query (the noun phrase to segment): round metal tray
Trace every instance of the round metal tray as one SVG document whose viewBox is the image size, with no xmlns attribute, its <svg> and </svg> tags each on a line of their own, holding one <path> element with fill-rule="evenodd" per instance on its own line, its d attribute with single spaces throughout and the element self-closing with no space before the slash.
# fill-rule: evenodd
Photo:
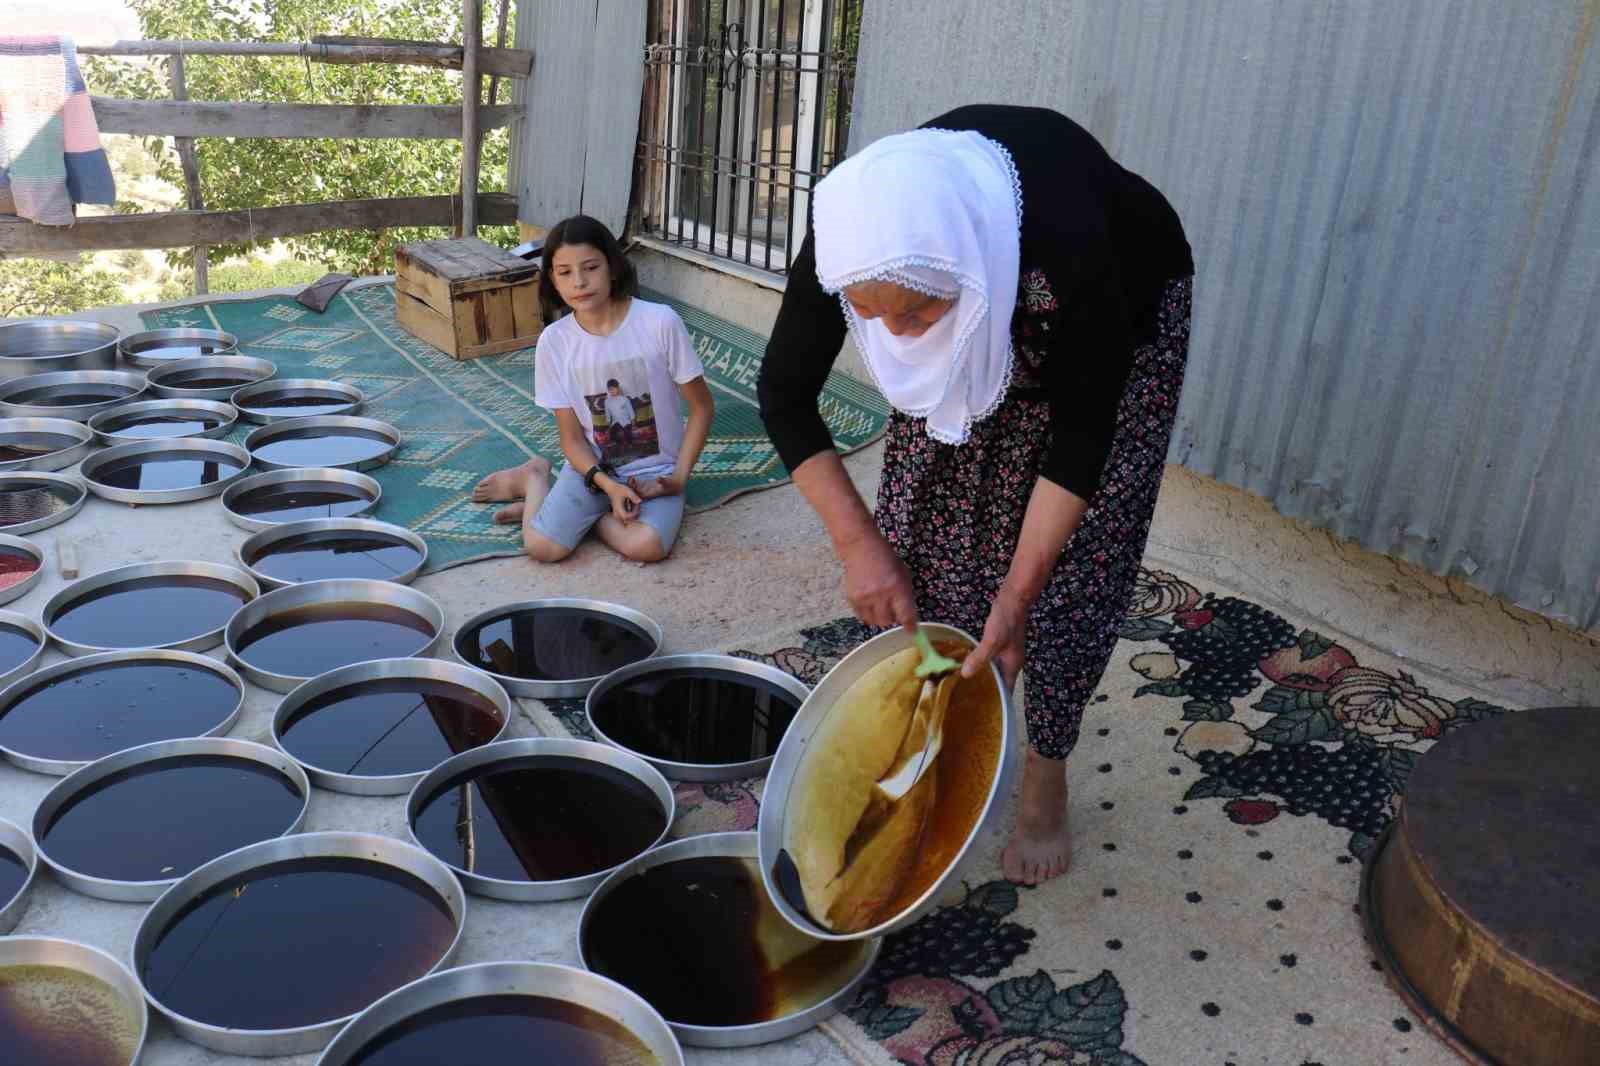
<svg viewBox="0 0 1600 1066">
<path fill-rule="evenodd" d="M 286 521 L 308 520 L 312 517 L 356 517 L 377 507 L 382 495 L 381 487 L 375 479 L 354 471 L 329 468 L 290 468 L 259 473 L 232 484 L 223 492 L 222 505 L 226 516 L 235 526 L 252 531 L 269 529 L 286 523 L 237 512 L 234 508 L 240 498 L 259 489 L 277 486 L 303 486 L 305 491 L 315 491 L 322 487 L 335 485 L 352 489 L 366 496 L 367 502 L 358 510 L 346 515 L 322 515 L 291 518 Z"/>
<path fill-rule="evenodd" d="M 0 473 L 0 530 L 12 535 L 24 535 L 52 527 L 68 520 L 81 510 L 89 495 L 85 482 L 77 476 L 35 471 Z M 61 505 L 60 509 L 46 512 L 35 497 L 47 495 Z M 7 517 L 18 517 L 18 521 L 6 522 Z"/>
<path fill-rule="evenodd" d="M 466 895 L 448 867 L 420 849 L 385 836 L 347 832 L 319 832 L 292 835 L 241 848 L 203 865 L 169 888 L 146 912 L 138 927 L 131 953 L 134 974 L 149 1003 L 169 1021 L 180 1036 L 209 1049 L 227 1054 L 269 1057 L 303 1054 L 321 1050 L 356 1014 L 347 1015 L 296 1028 L 269 1030 L 224 1028 L 186 1017 L 168 1008 L 154 992 L 143 985 L 142 973 L 150 954 L 171 920 L 208 890 L 231 877 L 281 862 L 311 858 L 355 858 L 386 865 L 421 880 L 440 896 L 454 917 L 455 937 L 428 973 L 446 965 L 458 949 L 466 915 Z M 293 925 L 284 929 L 285 937 L 294 935 Z M 249 966 L 249 959 L 240 959 L 240 966 Z"/>
<path fill-rule="evenodd" d="M 5 604 L 20 598 L 36 586 L 43 576 L 45 565 L 44 551 L 37 545 L 23 538 L 6 534 L 0 534 L 0 546 L 17 550 L 33 558 L 37 564 L 33 572 L 21 581 L 5 589 L 0 589 L 0 604 Z"/>
<path fill-rule="evenodd" d="M 463 652 L 463 641 L 467 634 L 512 615 L 552 608 L 587 611 L 612 616 L 618 621 L 642 632 L 653 646 L 645 661 L 659 654 L 663 639 L 661 627 L 653 619 L 634 609 L 605 601 L 582 598 L 557 597 L 499 605 L 476 614 L 458 627 L 451 641 L 451 651 L 459 660 L 476 669 L 481 669 L 495 677 L 515 696 L 541 699 L 582 698 L 602 679 L 603 674 L 588 677 L 556 680 L 538 680 L 489 670 Z"/>
<path fill-rule="evenodd" d="M 139 650 L 132 648 L 111 648 L 76 642 L 65 638 L 54 630 L 54 623 L 67 607 L 90 593 L 116 585 L 149 578 L 171 577 L 176 578 L 195 577 L 215 580 L 234 586 L 243 594 L 241 608 L 260 595 L 259 587 L 250 575 L 232 566 L 198 561 L 163 561 L 126 565 L 81 578 L 56 592 L 46 603 L 41 612 L 41 621 L 50 637 L 60 649 L 70 656 L 90 655 L 110 651 Z M 151 645 L 149 649 L 203 651 L 222 643 L 225 625 L 169 644 Z"/>
<path fill-rule="evenodd" d="M 361 471 L 373 469 L 388 463 L 401 445 L 402 437 L 399 430 L 388 423 L 373 419 L 351 416 L 318 416 L 283 420 L 264 425 L 251 432 L 244 443 L 253 456 L 258 467 L 265 470 L 282 470 L 308 467 L 346 469 Z M 258 454 L 263 447 L 281 439 L 311 436 L 327 436 L 338 430 L 354 430 L 366 436 L 375 436 L 387 441 L 388 446 L 375 455 L 346 462 L 325 462 L 299 463 L 276 460 Z"/>
<path fill-rule="evenodd" d="M 237 348 L 237 339 L 233 334 L 222 331 L 198 329 L 159 329 L 136 333 L 123 337 L 119 346 L 123 361 L 132 366 L 148 369 L 183 359 L 232 354 Z"/>
<path fill-rule="evenodd" d="M 713 764 L 677 762 L 632 749 L 606 734 L 595 722 L 593 708 L 609 692 L 628 681 L 643 676 L 688 670 L 705 671 L 759 679 L 789 694 L 802 707 L 812 691 L 792 675 L 766 664 L 738 657 L 712 654 L 681 654 L 653 658 L 634 663 L 607 674 L 590 690 L 585 701 L 585 718 L 596 737 L 606 743 L 644 759 L 670 779 L 677 781 L 718 782 L 737 780 L 765 774 L 776 755 L 741 762 Z"/>
<path fill-rule="evenodd" d="M 0 611 L 0 625 L 22 630 L 34 638 L 37 646 L 32 654 L 16 666 L 0 674 L 0 689 L 29 674 L 36 669 L 49 643 L 48 635 L 40 624 L 30 617 L 10 611 Z"/>
<path fill-rule="evenodd" d="M 94 670 L 107 664 L 131 664 L 157 662 L 176 663 L 210 673 L 220 678 L 237 692 L 237 697 L 226 714 L 199 736 L 214 737 L 228 733 L 237 722 L 243 707 L 243 683 L 235 672 L 224 663 L 198 653 L 168 650 L 140 650 L 111 652 L 58 662 L 21 678 L 0 691 L 0 718 L 19 701 L 45 685 L 75 673 Z M 65 776 L 121 749 L 107 751 L 92 759 L 72 760 L 33 755 L 0 745 L 0 756 L 23 769 L 42 774 Z M 170 737 L 164 739 L 175 740 L 182 737 Z"/>
<path fill-rule="evenodd" d="M 321 581 L 289 586 L 263 594 L 240 609 L 228 622 L 224 635 L 228 659 L 246 679 L 258 686 L 285 694 L 308 679 L 310 675 L 285 675 L 257 668 L 240 657 L 239 640 L 246 632 L 275 615 L 311 605 L 349 603 L 366 605 L 379 604 L 401 609 L 421 619 L 432 628 L 434 636 L 423 643 L 419 633 L 419 646 L 409 654 L 416 657 L 428 656 L 437 643 L 444 627 L 444 612 L 434 600 L 412 588 L 391 582 L 352 579 Z"/>
<path fill-rule="evenodd" d="M 878 958 L 883 942 L 875 938 L 863 946 L 859 959 L 838 987 L 814 1005 L 769 1021 L 727 1026 L 712 1026 L 666 1021 L 684 1045 L 713 1048 L 746 1047 L 785 1039 L 810 1029 L 848 1006 Z M 585 968 L 593 968 L 586 948 L 587 934 L 597 908 L 621 883 L 654 867 L 686 859 L 713 857 L 741 858 L 759 861 L 756 832 L 727 832 L 698 835 L 662 845 L 618 867 L 590 896 L 580 917 L 577 944 L 579 956 Z"/>
<path fill-rule="evenodd" d="M 302 800 L 297 816 L 277 836 L 293 835 L 302 826 L 309 806 L 311 786 L 301 767 L 281 752 L 254 742 L 217 737 L 167 740 L 123 750 L 100 759 L 62 778 L 40 801 L 33 816 L 32 829 L 40 858 L 68 889 L 91 897 L 120 902 L 152 902 L 183 875 L 158 880 L 132 881 L 104 878 L 75 870 L 52 857 L 45 839 L 58 811 L 107 778 L 135 769 L 148 769 L 161 763 L 185 760 L 198 756 L 223 756 L 236 761 L 255 763 L 281 774 L 300 793 Z M 194 811 L 195 818 L 204 818 L 208 812 Z"/>
<path fill-rule="evenodd" d="M 234 354 L 199 357 L 167 361 L 148 371 L 149 391 L 156 397 L 226 401 L 240 388 L 269 378 L 276 373 L 276 364 L 264 359 Z M 183 382 L 203 377 L 208 372 L 225 372 L 246 380 L 217 387 L 190 387 Z"/>
<path fill-rule="evenodd" d="M 538 737 L 503 741 L 467 751 L 450 758 L 421 778 L 411 790 L 406 807 L 406 822 L 409 841 L 422 848 L 413 823 L 426 804 L 452 778 L 505 763 L 507 769 L 524 760 L 537 757 L 561 757 L 591 761 L 619 770 L 647 786 L 661 804 L 665 816 L 664 829 L 645 852 L 660 845 L 671 829 L 676 813 L 675 795 L 669 782 L 645 761 L 626 752 L 597 743 L 571 738 Z M 469 872 L 447 863 L 469 892 L 486 897 L 517 902 L 533 902 L 582 898 L 624 864 L 578 877 L 552 881 L 515 881 Z"/>
<path fill-rule="evenodd" d="M 113 990 L 136 1023 L 132 1052 L 126 1066 L 137 1066 L 147 1038 L 149 1014 L 142 987 L 125 966 L 110 955 L 92 946 L 65 939 L 28 936 L 0 936 L 0 968 L 11 966 L 36 966 L 69 969 L 102 982 Z"/>
<path fill-rule="evenodd" d="M 0 847 L 10 852 L 21 860 L 26 869 L 22 885 L 8 898 L 0 898 L 0 938 L 6 937 L 19 923 L 27 908 L 38 870 L 38 854 L 31 837 L 20 827 L 6 819 L 0 819 Z"/>
<path fill-rule="evenodd" d="M 386 1032 L 430 1009 L 484 997 L 523 996 L 558 1000 L 584 1007 L 617 1022 L 647 1048 L 660 1066 L 683 1066 L 684 1060 L 678 1041 L 664 1019 L 644 1000 L 616 982 L 576 968 L 556 964 L 525 962 L 492 962 L 465 966 L 440 972 L 414 982 L 384 997 L 352 1020 L 327 1047 L 315 1066 L 345 1066 L 363 1059 L 367 1046 Z"/>
<path fill-rule="evenodd" d="M 238 389 L 230 399 L 238 409 L 240 417 L 250 423 L 267 424 L 299 417 L 322 417 L 355 415 L 364 404 L 364 394 L 355 387 L 333 380 L 305 378 L 263 380 Z M 335 409 L 317 412 L 313 415 L 276 413 L 262 409 L 271 405 L 274 400 L 281 405 L 285 400 L 327 397 L 329 404 L 340 404 Z"/>
<path fill-rule="evenodd" d="M 468 689 L 493 703 L 502 725 L 489 744 L 502 740 L 511 723 L 510 699 L 501 685 L 482 672 L 444 660 L 421 658 L 375 660 L 346 666 L 319 675 L 297 686 L 281 700 L 271 722 L 271 739 L 274 745 L 303 768 L 313 785 L 331 791 L 359 795 L 405 795 L 430 772 L 428 768 L 411 773 L 377 776 L 335 771 L 296 757 L 285 740 L 286 725 L 300 708 L 322 696 L 337 692 L 355 695 L 375 682 L 402 680 L 430 681 Z"/>
<path fill-rule="evenodd" d="M 358 518 L 327 518 L 275 524 L 254 534 L 237 547 L 236 555 L 242 567 L 249 571 L 264 589 L 276 589 L 292 584 L 302 583 L 273 577 L 257 569 L 255 565 L 271 547 L 286 539 L 309 534 L 353 534 L 373 538 L 385 538 L 405 544 L 417 553 L 415 565 L 380 580 L 409 585 L 426 565 L 428 554 L 426 542 L 419 536 L 404 527 L 375 520 Z M 309 580 L 327 580 L 332 578 L 313 578 Z"/>
<path fill-rule="evenodd" d="M 24 458 L 0 461 L 0 471 L 14 471 L 27 470 L 52 471 L 64 469 L 77 463 L 92 451 L 95 445 L 95 434 L 81 422 L 59 418 L 2 418 L 0 422 L 0 445 L 24 444 L 42 437 L 67 438 L 70 442 L 60 442 L 60 448 Z"/>
<path fill-rule="evenodd" d="M 795 927 L 819 939 L 850 940 L 881 936 L 907 927 L 934 909 L 947 885 L 957 881 L 974 856 L 976 842 L 993 832 L 1005 816 L 1021 754 L 1010 692 L 1002 682 L 997 668 L 991 663 L 988 674 L 997 688 L 1001 730 L 998 762 L 983 809 L 960 849 L 942 874 L 908 908 L 871 928 L 843 935 L 824 930 L 788 902 L 775 882 L 774 867 L 784 846 L 787 810 L 791 789 L 811 741 L 842 695 L 874 665 L 914 645 L 912 636 L 899 626 L 861 644 L 828 672 L 806 700 L 781 742 L 767 777 L 758 823 L 759 863 L 766 891 L 781 915 Z M 966 632 L 944 624 L 924 623 L 920 626 L 932 640 L 961 640 L 974 647 L 977 642 Z"/>
<path fill-rule="evenodd" d="M 109 370 L 83 370 L 35 374 L 3 382 L 0 386 L 0 413 L 8 417 L 65 419 L 86 422 L 97 413 L 137 399 L 147 388 L 144 373 Z M 90 402 L 66 405 L 39 403 L 43 391 L 55 396 L 70 396 L 83 387 L 97 387 L 96 396 L 102 391 L 115 394 Z"/>
<path fill-rule="evenodd" d="M 248 452 L 234 444 L 198 437 L 183 437 L 134 442 L 104 449 L 83 462 L 80 472 L 93 494 L 115 501 L 141 505 L 181 503 L 220 495 L 231 483 L 249 474 L 251 458 Z M 191 461 L 218 465 L 219 475 L 215 481 L 199 485 L 170 488 L 132 489 L 107 484 L 97 477 L 111 465 L 132 460 L 151 463 L 169 461 Z M 231 473 L 219 473 L 224 462 L 234 468 Z"/>
<path fill-rule="evenodd" d="M 23 377 L 44 373 L 78 370 L 114 370 L 116 363 L 120 331 L 117 327 L 98 322 L 39 320 L 0 325 L 0 380 Z"/>
<path fill-rule="evenodd" d="M 159 399 L 125 404 L 93 416 L 87 425 L 100 444 L 110 446 L 157 440 L 205 438 L 221 438 L 231 431 L 238 419 L 238 412 L 229 404 L 205 400 Z M 139 434 L 127 431 L 133 425 L 160 424 L 174 419 L 183 419 L 207 422 L 215 419 L 217 424 L 201 431 Z"/>
</svg>

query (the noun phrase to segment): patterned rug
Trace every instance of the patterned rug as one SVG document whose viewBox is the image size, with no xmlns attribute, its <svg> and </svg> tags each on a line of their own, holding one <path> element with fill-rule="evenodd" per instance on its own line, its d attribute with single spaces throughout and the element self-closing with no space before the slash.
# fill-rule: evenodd
<svg viewBox="0 0 1600 1066">
<path fill-rule="evenodd" d="M 1458 1061 L 1391 994 L 1364 940 L 1358 907 L 1360 864 L 1389 820 L 1418 755 L 1445 732 L 1508 712 L 1433 679 L 1421 680 L 1378 651 L 1323 636 L 1306 619 L 1293 619 L 1169 572 L 1146 570 L 1070 767 L 1075 856 L 1068 876 L 1035 889 L 1002 880 L 996 840 L 973 862 L 961 900 L 889 939 L 870 982 L 850 1009 L 824 1026 L 842 1047 L 837 1062 L 923 1066 L 1339 1066 L 1400 1062 L 1441 1066 Z M 738 654 L 774 664 L 812 684 L 871 632 L 852 619 L 839 619 Z M 678 787 L 678 835 L 754 828 L 763 782 Z M 547 729 L 586 735 L 581 701 L 555 701 Z"/>
<path fill-rule="evenodd" d="M 534 349 L 459 362 L 405 332 L 395 322 L 392 283 L 347 288 L 321 315 L 286 297 L 200 301 L 141 314 L 147 328 L 221 328 L 239 337 L 241 352 L 274 361 L 278 377 L 332 378 L 360 388 L 368 399 L 361 414 L 392 423 L 402 431 L 404 443 L 392 462 L 373 472 L 385 493 L 376 517 L 411 528 L 429 542 L 429 573 L 482 558 L 520 553 L 518 527 L 494 525 L 491 518 L 498 505 L 473 504 L 470 489 L 485 474 L 541 454 L 560 467 L 559 434 L 554 418 L 532 402 Z M 738 494 L 784 484 L 789 478 L 760 422 L 755 390 L 765 339 L 692 307 L 646 292 L 646 298 L 670 303 L 684 318 L 718 403 L 712 429 L 688 489 L 690 511 L 711 508 Z M 867 446 L 883 432 L 888 407 L 876 391 L 841 373 L 831 374 L 820 407 L 841 453 Z M 241 440 L 251 427 L 243 426 L 230 439 Z"/>
</svg>

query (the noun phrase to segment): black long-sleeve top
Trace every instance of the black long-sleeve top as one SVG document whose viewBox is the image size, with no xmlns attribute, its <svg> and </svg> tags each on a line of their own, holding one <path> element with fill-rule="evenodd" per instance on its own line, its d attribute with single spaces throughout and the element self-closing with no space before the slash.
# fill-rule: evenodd
<svg viewBox="0 0 1600 1066">
<path fill-rule="evenodd" d="M 1040 474 L 1087 501 L 1097 487 L 1115 430 L 1116 414 L 1135 349 L 1152 338 L 1162 292 L 1170 281 L 1193 274 L 1192 254 L 1176 213 L 1154 186 L 1117 164 L 1087 130 L 1055 111 L 1000 105 L 975 105 L 956 109 L 926 123 L 925 128 L 975 131 L 1007 148 L 1018 171 L 1022 189 L 1021 277 L 1042 271 L 1056 298 L 1055 320 L 1047 326 L 1037 385 L 1051 405 L 1052 441 Z M 762 418 L 783 462 L 790 470 L 833 444 L 816 404 L 847 332 L 839 297 L 823 292 L 817 277 L 810 229 L 791 267 L 784 298 L 763 362 L 758 387 Z M 1004 294 L 990 294 L 998 314 L 1006 307 Z"/>
</svg>

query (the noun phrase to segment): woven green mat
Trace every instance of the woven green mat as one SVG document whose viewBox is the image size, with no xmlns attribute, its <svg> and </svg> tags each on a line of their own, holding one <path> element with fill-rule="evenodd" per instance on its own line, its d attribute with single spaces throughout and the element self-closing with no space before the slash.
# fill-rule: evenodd
<svg viewBox="0 0 1600 1066">
<path fill-rule="evenodd" d="M 405 332 L 395 322 L 392 283 L 347 288 L 322 315 L 286 297 L 201 301 L 142 313 L 147 328 L 221 328 L 239 337 L 242 352 L 275 362 L 278 376 L 335 379 L 360 388 L 368 400 L 362 414 L 395 424 L 404 437 L 393 461 L 373 472 L 385 494 L 375 517 L 413 529 L 429 542 L 429 572 L 484 558 L 519 553 L 519 530 L 491 523 L 497 505 L 473 504 L 469 492 L 484 474 L 520 463 L 535 453 L 562 464 L 556 421 L 533 402 L 534 348 L 460 363 Z M 760 336 L 694 308 L 646 292 L 646 298 L 671 304 L 684 319 L 718 403 L 711 433 L 689 487 L 689 511 L 705 510 L 741 493 L 781 485 L 789 478 L 759 420 L 755 386 L 766 341 Z M 821 409 L 841 453 L 872 443 L 883 431 L 888 407 L 875 389 L 835 372 L 825 388 Z"/>
</svg>

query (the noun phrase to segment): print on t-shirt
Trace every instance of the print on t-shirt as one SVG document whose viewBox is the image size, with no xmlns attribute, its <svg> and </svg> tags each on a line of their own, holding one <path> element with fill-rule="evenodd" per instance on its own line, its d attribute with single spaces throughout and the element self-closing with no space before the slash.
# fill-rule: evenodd
<svg viewBox="0 0 1600 1066">
<path fill-rule="evenodd" d="M 599 368 L 607 391 L 584 396 L 591 414 L 594 439 L 604 461 L 617 467 L 658 452 L 658 439 L 646 365 L 644 359 L 631 359 Z"/>
</svg>

